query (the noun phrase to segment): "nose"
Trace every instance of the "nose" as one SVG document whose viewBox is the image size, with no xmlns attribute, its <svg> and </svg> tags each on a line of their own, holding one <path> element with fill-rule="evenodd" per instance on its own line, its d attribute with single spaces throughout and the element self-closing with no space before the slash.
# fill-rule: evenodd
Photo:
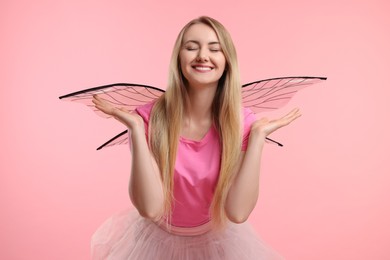
<svg viewBox="0 0 390 260">
<path fill-rule="evenodd" d="M 202 48 L 201 48 L 198 53 L 197 58 L 196 56 L 196 61 L 200 62 L 204 62 L 208 61 L 208 58 L 207 51 Z"/>
</svg>

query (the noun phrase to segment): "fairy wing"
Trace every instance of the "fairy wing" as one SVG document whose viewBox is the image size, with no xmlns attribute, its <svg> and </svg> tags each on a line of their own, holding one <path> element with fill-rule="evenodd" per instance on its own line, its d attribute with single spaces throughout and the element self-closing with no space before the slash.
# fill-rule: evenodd
<svg viewBox="0 0 390 260">
<path fill-rule="evenodd" d="M 102 98 L 119 107 L 123 107 L 130 111 L 134 110 L 137 107 L 152 101 L 156 99 L 161 96 L 164 91 L 158 88 L 146 85 L 129 83 L 114 83 L 116 84 L 105 85 L 87 89 L 68 94 L 58 97 L 62 100 L 71 101 L 81 103 L 87 106 L 93 110 L 97 114 L 105 118 L 110 117 L 96 108 L 92 102 L 93 95 L 98 95 Z"/>
<path fill-rule="evenodd" d="M 108 147 L 118 145 L 127 144 L 129 143 L 128 130 L 125 130 L 112 138 L 97 148 L 97 150 Z"/>
<path fill-rule="evenodd" d="M 125 83 L 116 83 L 114 84 L 104 85 L 75 92 L 59 97 L 61 100 L 70 101 L 81 103 L 87 106 L 100 116 L 106 118 L 110 117 L 96 108 L 92 101 L 93 95 L 98 95 L 102 98 L 119 107 L 123 107 L 130 111 L 134 110 L 137 107 L 153 101 L 159 97 L 164 93 L 164 90 L 151 86 L 141 84 Z M 128 144 L 128 138 L 127 129 L 112 138 L 97 148 L 99 150 L 106 147 L 123 144 Z"/>
<path fill-rule="evenodd" d="M 301 89 L 327 79 L 323 77 L 281 77 L 256 81 L 242 85 L 242 101 L 243 105 L 250 108 L 257 113 L 270 110 L 278 109 L 287 103 L 293 96 L 297 92 Z M 108 116 L 95 108 L 92 99 L 93 95 L 97 94 L 101 97 L 118 106 L 127 108 L 129 110 L 133 110 L 137 107 L 152 101 L 159 97 L 164 91 L 160 89 L 150 86 L 138 84 L 124 83 L 117 83 L 84 90 L 59 97 L 62 99 L 82 103 L 86 105 L 99 115 L 107 118 Z M 97 150 L 107 147 L 123 144 L 128 144 L 128 130 L 125 130 L 112 138 L 97 148 Z M 281 146 L 281 144 L 271 139 L 267 139 Z"/>
<path fill-rule="evenodd" d="M 267 79 L 257 81 L 245 84 L 242 87 L 242 101 L 243 105 L 252 109 L 256 113 L 277 109 L 288 103 L 288 102 L 299 90 L 311 85 L 318 83 L 327 79 L 324 77 L 313 77 L 303 76 L 301 77 L 283 77 Z M 128 144 L 128 139 L 127 130 L 126 130 L 111 139 L 99 147 L 98 150 L 105 147 L 113 146 L 119 144 Z M 267 140 L 280 146 L 284 146 L 282 144 L 267 137 Z"/>
<path fill-rule="evenodd" d="M 242 86 L 242 102 L 245 107 L 249 107 L 256 113 L 268 111 L 277 109 L 283 106 L 288 103 L 291 99 L 299 90 L 309 86 L 320 82 L 327 79 L 324 77 L 284 77 L 261 80 L 249 83 Z"/>
</svg>

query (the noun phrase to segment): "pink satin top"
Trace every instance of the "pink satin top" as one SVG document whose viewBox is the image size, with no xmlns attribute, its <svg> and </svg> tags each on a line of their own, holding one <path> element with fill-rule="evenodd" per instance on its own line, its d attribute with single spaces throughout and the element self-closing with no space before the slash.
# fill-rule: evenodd
<svg viewBox="0 0 390 260">
<path fill-rule="evenodd" d="M 216 129 L 212 126 L 204 137 L 199 141 L 190 140 L 183 137 L 179 139 L 178 149 L 174 174 L 174 200 L 173 204 L 171 225 L 178 228 L 193 228 L 207 225 L 210 220 L 210 207 L 217 181 L 220 168 L 221 148 L 219 137 Z M 251 126 L 256 117 L 251 110 L 243 108 L 244 118 L 244 132 L 242 150 L 246 150 Z M 149 117 L 153 103 L 136 108 L 136 112 L 144 119 L 146 135 L 148 131 Z"/>
</svg>

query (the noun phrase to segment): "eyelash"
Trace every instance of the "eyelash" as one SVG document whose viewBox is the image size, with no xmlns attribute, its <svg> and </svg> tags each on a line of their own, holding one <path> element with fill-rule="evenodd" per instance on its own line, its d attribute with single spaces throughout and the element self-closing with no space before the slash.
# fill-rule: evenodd
<svg viewBox="0 0 390 260">
<path fill-rule="evenodd" d="M 195 48 L 187 47 L 186 50 L 190 51 L 194 51 L 199 49 L 197 48 Z M 217 49 L 210 49 L 210 52 L 218 52 L 221 50 Z"/>
</svg>

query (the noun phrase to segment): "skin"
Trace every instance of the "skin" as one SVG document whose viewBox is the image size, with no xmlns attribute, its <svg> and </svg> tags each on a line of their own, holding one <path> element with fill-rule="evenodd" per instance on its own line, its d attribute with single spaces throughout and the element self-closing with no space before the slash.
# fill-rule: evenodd
<svg viewBox="0 0 390 260">
<path fill-rule="evenodd" d="M 148 219 L 157 220 L 163 210 L 162 206 L 164 201 L 162 183 L 158 167 L 156 162 L 149 149 L 145 135 L 144 123 L 142 118 L 134 112 L 130 113 L 125 108 L 118 108 L 97 96 L 92 97 L 96 108 L 113 117 L 128 128 L 132 155 L 131 172 L 128 189 L 130 198 L 133 204 L 137 209 L 140 215 Z"/>
<path fill-rule="evenodd" d="M 184 35 L 182 48 L 179 55 L 182 72 L 188 82 L 189 102 L 186 109 L 180 136 L 194 140 L 199 140 L 206 134 L 212 123 L 211 105 L 217 88 L 218 82 L 224 71 L 226 63 L 225 57 L 220 48 L 218 38 L 213 29 L 203 24 L 193 24 Z M 155 220 L 162 212 L 163 198 L 162 183 L 157 165 L 149 150 L 146 140 L 143 119 L 135 113 L 131 113 L 122 108 L 117 107 L 95 95 L 93 101 L 97 109 L 115 118 L 129 129 L 132 148 L 132 167 L 129 185 L 129 194 L 132 202 L 142 216 Z M 260 160 L 266 137 L 278 129 L 291 123 L 301 115 L 298 108 L 293 110 L 281 118 L 273 120 L 263 118 L 254 122 L 252 126 L 246 152 L 242 152 L 234 181 L 229 191 L 225 207 L 226 214 L 230 221 L 237 223 L 245 222 L 256 205 L 259 192 Z"/>
<path fill-rule="evenodd" d="M 265 142 L 265 138 L 274 131 L 289 124 L 296 119 L 301 116 L 298 108 L 294 109 L 284 116 L 275 120 L 270 120 L 267 118 L 263 118 L 254 122 L 252 125 L 246 152 L 241 152 L 240 159 L 241 163 L 237 174 L 228 193 L 225 210 L 227 216 L 233 223 L 241 223 L 245 222 L 256 205 L 258 197 L 259 191 L 260 165 L 262 152 Z"/>
<path fill-rule="evenodd" d="M 221 49 L 218 38 L 214 30 L 204 24 L 194 24 L 185 33 L 183 39 L 183 45 L 180 52 L 180 63 L 182 72 L 188 83 L 189 87 L 187 87 L 189 99 L 186 109 L 187 112 L 184 119 L 181 134 L 184 137 L 194 140 L 200 140 L 208 131 L 212 123 L 211 107 L 217 88 L 218 82 L 224 71 L 226 63 L 226 59 Z"/>
</svg>

